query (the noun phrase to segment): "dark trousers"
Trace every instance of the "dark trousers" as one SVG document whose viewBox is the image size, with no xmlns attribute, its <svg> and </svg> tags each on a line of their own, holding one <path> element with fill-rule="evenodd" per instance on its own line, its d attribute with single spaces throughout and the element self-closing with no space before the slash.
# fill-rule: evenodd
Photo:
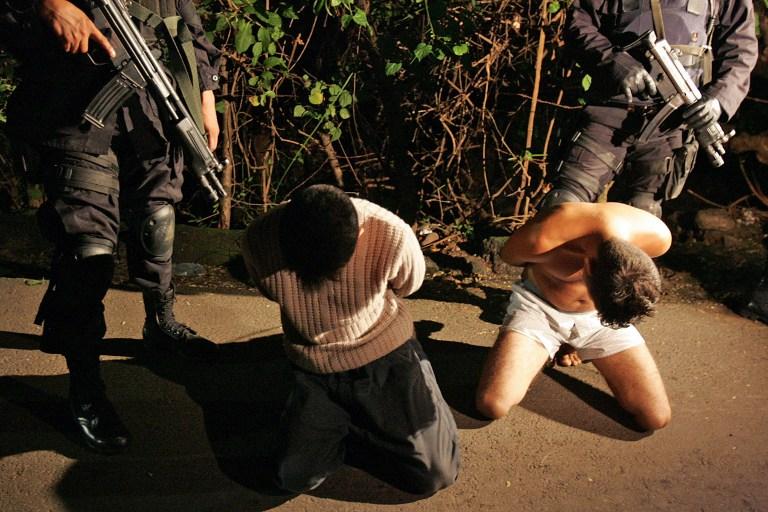
<svg viewBox="0 0 768 512">
<path fill-rule="evenodd" d="M 135 99 L 121 109 L 118 116 L 117 130 L 108 153 L 101 155 L 47 148 L 41 152 L 40 172 L 45 184 L 46 200 L 38 212 L 38 221 L 43 234 L 55 244 L 51 273 L 51 284 L 41 306 L 38 321 L 44 324 L 43 351 L 64 353 L 69 361 L 76 358 L 96 364 L 98 350 L 96 346 L 106 330 L 102 300 L 111 282 L 114 264 L 112 254 L 117 246 L 122 214 L 129 229 L 128 244 L 128 265 L 131 278 L 145 290 L 155 289 L 166 290 L 171 286 L 172 264 L 170 257 L 159 258 L 142 248 L 140 226 L 153 210 L 180 201 L 183 180 L 180 153 L 161 135 L 159 121 L 146 115 L 145 108 Z M 79 167 L 97 173 L 74 181 L 63 178 L 67 169 Z M 102 248 L 100 254 L 93 256 L 87 253 L 93 246 Z M 93 175 L 95 186 L 88 182 Z M 111 182 L 104 176 L 112 174 Z"/>
<path fill-rule="evenodd" d="M 553 183 L 553 188 L 571 191 L 584 201 L 591 202 L 596 200 L 606 185 L 616 178 L 619 193 L 615 200 L 625 201 L 638 194 L 657 194 L 671 169 L 674 152 L 683 145 L 683 131 L 678 128 L 669 128 L 663 123 L 661 133 L 653 134 L 647 142 L 639 143 L 636 139 L 647 119 L 641 112 L 628 110 L 624 107 L 602 106 L 589 106 L 584 109 L 585 118 L 580 128 L 582 141 L 577 140 L 569 148 Z M 675 121 L 671 117 L 671 123 L 674 127 Z"/>
<path fill-rule="evenodd" d="M 407 492 L 418 494 L 431 494 L 452 484 L 457 478 L 460 459 L 456 424 L 436 382 L 432 368 L 417 340 L 412 339 L 389 354 L 358 369 L 330 374 L 316 374 L 294 368 L 295 383 L 283 416 L 284 442 L 277 461 L 277 481 L 280 488 L 299 493 L 315 488 L 344 463 L 358 467 Z"/>
</svg>

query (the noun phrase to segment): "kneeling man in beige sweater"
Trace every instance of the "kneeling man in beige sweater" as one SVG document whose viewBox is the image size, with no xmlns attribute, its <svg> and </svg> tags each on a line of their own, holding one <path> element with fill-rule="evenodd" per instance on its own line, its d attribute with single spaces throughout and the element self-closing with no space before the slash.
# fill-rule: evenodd
<svg viewBox="0 0 768 512">
<path fill-rule="evenodd" d="M 420 288 L 426 268 L 418 241 L 408 225 L 391 212 L 368 201 L 349 197 L 335 186 L 315 185 L 295 193 L 291 201 L 275 208 L 252 223 L 247 230 L 242 249 L 247 269 L 262 293 L 280 305 L 286 353 L 293 367 L 294 384 L 282 418 L 283 441 L 276 462 L 276 484 L 286 491 L 301 493 L 315 488 L 344 463 L 356 466 L 407 492 L 426 496 L 452 484 L 458 476 L 459 452 L 455 420 L 441 394 L 431 366 L 415 336 L 413 321 L 402 299 Z"/>
</svg>

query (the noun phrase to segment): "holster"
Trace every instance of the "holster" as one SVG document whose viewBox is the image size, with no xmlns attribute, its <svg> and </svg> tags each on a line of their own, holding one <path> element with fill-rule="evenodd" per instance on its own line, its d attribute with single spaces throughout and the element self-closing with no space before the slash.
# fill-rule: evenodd
<svg viewBox="0 0 768 512">
<path fill-rule="evenodd" d="M 699 144 L 692 130 L 687 130 L 683 146 L 675 150 L 673 155 L 672 168 L 665 181 L 664 186 L 664 199 L 668 200 L 677 198 L 683 190 L 688 177 L 692 171 L 694 167 Z"/>
</svg>

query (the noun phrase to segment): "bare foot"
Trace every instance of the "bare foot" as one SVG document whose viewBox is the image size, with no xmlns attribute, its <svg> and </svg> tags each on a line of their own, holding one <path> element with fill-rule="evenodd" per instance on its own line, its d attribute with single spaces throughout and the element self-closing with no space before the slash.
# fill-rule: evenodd
<svg viewBox="0 0 768 512">
<path fill-rule="evenodd" d="M 562 344 L 555 356 L 555 360 L 557 365 L 566 367 L 571 366 L 575 366 L 579 365 L 583 362 L 579 356 L 575 348 L 567 344 Z"/>
</svg>

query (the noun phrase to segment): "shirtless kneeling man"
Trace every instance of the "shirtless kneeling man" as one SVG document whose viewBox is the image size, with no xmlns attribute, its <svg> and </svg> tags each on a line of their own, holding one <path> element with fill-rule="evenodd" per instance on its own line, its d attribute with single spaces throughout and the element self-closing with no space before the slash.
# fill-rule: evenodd
<svg viewBox="0 0 768 512">
<path fill-rule="evenodd" d="M 652 214 L 621 203 L 564 203 L 542 212 L 512 234 L 500 252 L 502 259 L 509 264 L 524 267 L 521 281 L 513 285 L 506 316 L 499 335 L 486 360 L 477 391 L 476 402 L 479 411 L 490 418 L 497 419 L 506 415 L 511 407 L 521 402 L 534 378 L 546 362 L 557 357 L 559 363 L 568 365 L 590 360 L 604 377 L 620 405 L 631 414 L 642 430 L 657 430 L 667 425 L 671 417 L 671 410 L 662 379 L 644 340 L 632 323 L 652 313 L 661 293 L 661 281 L 658 270 L 651 259 L 665 253 L 671 245 L 671 234 L 666 225 Z"/>
</svg>

